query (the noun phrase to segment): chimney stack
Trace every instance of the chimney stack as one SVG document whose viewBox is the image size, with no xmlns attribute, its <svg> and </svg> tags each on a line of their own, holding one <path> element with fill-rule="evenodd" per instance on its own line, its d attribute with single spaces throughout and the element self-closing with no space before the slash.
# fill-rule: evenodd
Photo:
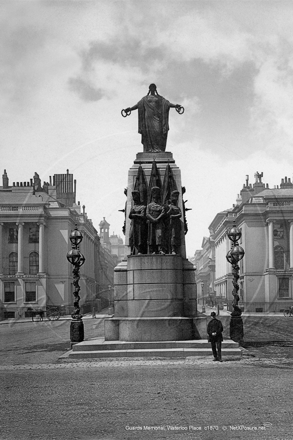
<svg viewBox="0 0 293 440">
<path fill-rule="evenodd" d="M 9 186 L 9 181 L 6 170 L 5 168 L 4 173 L 2 177 L 3 179 L 3 189 L 7 189 Z"/>
</svg>

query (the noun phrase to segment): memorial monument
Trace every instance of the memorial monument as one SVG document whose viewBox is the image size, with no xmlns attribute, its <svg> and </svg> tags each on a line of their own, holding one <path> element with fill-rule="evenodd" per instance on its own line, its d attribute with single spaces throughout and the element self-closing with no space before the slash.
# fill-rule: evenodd
<svg viewBox="0 0 293 440">
<path fill-rule="evenodd" d="M 127 259 L 115 267 L 114 282 L 114 316 L 105 320 L 105 340 L 134 341 L 174 341 L 195 339 L 198 335 L 195 318 L 197 314 L 195 274 L 193 265 L 186 259 L 185 236 L 187 231 L 186 212 L 183 196 L 185 189 L 182 185 L 180 168 L 176 165 L 172 152 L 166 151 L 170 109 L 174 108 L 180 114 L 184 114 L 184 108 L 178 104 L 173 104 L 158 94 L 156 84 L 150 84 L 148 93 L 135 106 L 121 110 L 122 117 L 130 116 L 132 111 L 138 110 L 138 128 L 143 146 L 143 152 L 137 153 L 134 163 L 129 170 L 126 194 L 127 198 L 125 209 L 125 241 L 130 250 Z"/>
</svg>

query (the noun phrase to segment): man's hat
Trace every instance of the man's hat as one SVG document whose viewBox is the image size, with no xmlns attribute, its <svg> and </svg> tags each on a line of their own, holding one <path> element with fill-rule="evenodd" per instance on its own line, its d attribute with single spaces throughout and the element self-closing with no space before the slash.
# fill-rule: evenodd
<svg viewBox="0 0 293 440">
<path fill-rule="evenodd" d="M 216 313 L 215 312 L 211 312 L 211 316 L 214 317 L 216 316 Z"/>
</svg>

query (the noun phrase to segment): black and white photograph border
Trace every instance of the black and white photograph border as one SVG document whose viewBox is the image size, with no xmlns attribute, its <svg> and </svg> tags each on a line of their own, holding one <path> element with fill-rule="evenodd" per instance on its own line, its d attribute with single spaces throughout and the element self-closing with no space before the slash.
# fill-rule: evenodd
<svg viewBox="0 0 293 440">
<path fill-rule="evenodd" d="M 2 399 L 0 440 L 55 439 L 105 440 L 138 439 L 293 439 L 291 400 L 293 328 L 293 173 L 293 100 L 292 51 L 293 3 L 286 0 L 64 0 L 0 0 L 1 95 L 0 110 L 2 177 L 0 188 L 0 385 Z M 234 226 L 241 234 L 233 244 L 228 236 Z M 213 318 L 222 323 L 213 330 L 208 336 L 208 325 Z M 156 186 L 157 199 L 151 199 Z"/>
</svg>

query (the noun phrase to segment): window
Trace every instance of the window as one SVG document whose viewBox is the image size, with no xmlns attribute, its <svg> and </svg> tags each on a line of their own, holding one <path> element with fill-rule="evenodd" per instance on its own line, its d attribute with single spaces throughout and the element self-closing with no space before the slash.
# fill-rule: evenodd
<svg viewBox="0 0 293 440">
<path fill-rule="evenodd" d="M 25 285 L 25 302 L 35 302 L 36 300 L 36 283 L 34 282 L 26 282 Z"/>
<path fill-rule="evenodd" d="M 8 319 L 15 318 L 15 312 L 11 311 L 4 311 L 4 319 Z"/>
<path fill-rule="evenodd" d="M 29 228 L 29 243 L 39 243 L 39 229 L 36 227 L 33 227 Z"/>
<path fill-rule="evenodd" d="M 18 263 L 18 257 L 17 253 L 13 252 L 9 254 L 9 275 L 15 275 L 17 273 Z"/>
<path fill-rule="evenodd" d="M 280 270 L 284 270 L 284 265 L 285 261 L 284 256 L 284 251 L 283 247 L 278 245 L 274 249 L 274 255 L 275 265 L 275 269 Z"/>
<path fill-rule="evenodd" d="M 289 278 L 279 278 L 279 298 L 285 298 L 289 297 Z"/>
<path fill-rule="evenodd" d="M 18 229 L 16 228 L 9 228 L 8 242 L 11 243 L 17 243 L 18 241 Z"/>
<path fill-rule="evenodd" d="M 36 252 L 31 252 L 29 256 L 29 274 L 32 275 L 37 275 L 39 271 L 39 254 Z"/>
<path fill-rule="evenodd" d="M 13 282 L 4 282 L 4 301 L 5 303 L 10 302 L 15 302 L 15 283 Z"/>
</svg>

